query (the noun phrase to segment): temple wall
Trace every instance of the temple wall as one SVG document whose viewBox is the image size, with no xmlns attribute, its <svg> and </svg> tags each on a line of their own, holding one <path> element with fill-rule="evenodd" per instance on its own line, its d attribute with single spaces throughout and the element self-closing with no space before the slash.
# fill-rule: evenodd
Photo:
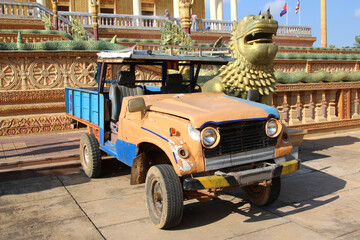
<svg viewBox="0 0 360 240">
<path fill-rule="evenodd" d="M 93 71 L 96 65 L 96 52 L 80 51 L 59 52 L 55 51 L 33 51 L 29 52 L 3 51 L 0 55 L 0 136 L 66 130 L 72 127 L 71 121 L 65 116 L 64 87 L 82 87 L 95 86 Z M 323 129 L 344 126 L 354 126 L 360 124 L 359 106 L 360 82 L 341 82 L 337 83 L 278 84 L 276 92 L 273 97 L 273 104 L 279 111 L 281 118 L 285 125 L 297 128 L 316 129 Z M 332 72 L 340 70 L 345 70 L 351 72 L 359 69 L 359 61 L 333 61 L 329 62 L 300 60 L 275 60 L 275 69 L 290 73 L 300 70 L 310 72 L 321 70 Z M 137 79 L 148 80 L 159 79 L 161 74 L 158 68 L 152 67 L 137 70 Z M 120 69 L 113 69 L 114 74 Z"/>
</svg>

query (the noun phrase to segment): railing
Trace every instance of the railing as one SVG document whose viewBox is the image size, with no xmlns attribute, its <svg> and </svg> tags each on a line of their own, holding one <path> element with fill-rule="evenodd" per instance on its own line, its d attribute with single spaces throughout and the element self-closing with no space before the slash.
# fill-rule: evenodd
<svg viewBox="0 0 360 240">
<path fill-rule="evenodd" d="M 99 27 L 102 28 L 125 29 L 137 29 L 158 30 L 164 26 L 167 18 L 160 16 L 142 16 L 118 14 L 105 14 L 99 13 Z M 5 0 L 0 0 L 0 17 L 13 18 L 30 18 L 41 19 L 43 14 L 53 20 L 53 12 L 40 4 L 32 2 L 21 2 Z M 233 21 L 197 19 L 196 22 L 192 26 L 192 32 L 210 32 L 229 33 L 233 31 L 232 22 Z M 59 30 L 69 33 L 72 25 L 70 20 L 75 19 L 85 27 L 92 27 L 92 22 L 91 13 L 83 12 L 63 12 L 59 11 L 59 16 L 58 20 Z M 311 37 L 311 27 L 306 26 L 288 25 L 279 25 L 277 35 L 282 36 L 294 36 Z M 171 18 L 170 20 L 180 25 L 180 18 Z"/>
<path fill-rule="evenodd" d="M 165 17 L 149 16 L 141 16 L 118 14 L 103 14 L 98 14 L 99 20 L 98 19 L 99 28 L 129 29 L 139 29 L 158 30 L 165 26 L 166 19 Z M 199 31 L 222 32 L 226 33 L 232 31 L 232 21 L 210 20 L 201 19 L 197 19 L 196 24 L 192 24 L 192 31 Z M 92 22 L 91 13 L 81 12 L 66 12 L 60 11 L 59 15 L 69 20 L 74 19 L 81 23 L 85 27 L 91 27 Z M 179 25 L 180 25 L 180 18 L 171 18 L 169 19 Z"/>
<path fill-rule="evenodd" d="M 277 33 L 278 36 L 296 36 L 307 37 L 311 37 L 311 27 L 307 26 L 293 25 L 279 25 L 279 27 Z"/>
<path fill-rule="evenodd" d="M 139 29 L 158 30 L 164 26 L 166 21 L 166 17 L 148 16 L 142 16 L 118 14 L 105 14 L 99 13 L 99 27 L 102 28 L 127 29 Z M 212 32 L 229 33 L 233 31 L 232 21 L 220 20 L 215 20 L 197 19 L 195 24 L 192 25 L 192 32 Z M 280 25 L 277 34 L 281 36 L 306 36 L 311 37 L 311 27 L 305 26 Z M 59 12 L 59 15 L 70 20 L 75 19 L 85 27 L 91 27 L 92 22 L 91 13 L 81 12 Z M 180 25 L 180 18 L 171 18 L 170 20 Z"/>
<path fill-rule="evenodd" d="M 128 28 L 135 29 L 141 29 L 158 30 L 165 26 L 166 18 L 162 17 L 150 16 L 141 16 L 118 14 L 105 14 L 101 13 L 98 14 L 99 20 L 98 19 L 99 28 L 105 28 L 124 29 Z M 81 12 L 67 12 L 59 11 L 59 15 L 69 20 L 74 19 L 81 23 L 85 27 L 92 27 L 92 22 L 91 13 Z M 180 19 L 172 18 L 170 20 L 180 24 Z"/>
<path fill-rule="evenodd" d="M 320 83 L 298 84 L 278 84 L 276 92 L 273 96 L 273 105 L 278 109 L 282 120 L 285 125 L 294 126 L 298 126 L 304 129 L 306 125 L 312 125 L 316 128 L 319 128 L 321 124 L 328 128 L 332 128 L 331 122 L 338 123 L 339 121 L 356 120 L 360 120 L 360 82 L 340 82 L 338 83 Z"/>
<path fill-rule="evenodd" d="M 21 2 L 5 0 L 0 0 L 0 18 L 19 18 L 38 19 L 42 19 L 43 14 L 44 15 L 53 21 L 53 17 L 54 13 L 52 11 L 40 4 L 32 2 Z M 70 34 L 72 25 L 70 21 L 63 17 L 59 16 L 58 21 L 59 30 L 66 32 Z"/>
<path fill-rule="evenodd" d="M 232 21 L 218 20 L 211 20 L 201 19 L 197 19 L 195 24 L 193 24 L 192 29 L 192 31 L 199 31 L 204 32 L 202 31 L 219 32 L 228 33 L 232 32 L 232 27 L 233 23 Z"/>
</svg>

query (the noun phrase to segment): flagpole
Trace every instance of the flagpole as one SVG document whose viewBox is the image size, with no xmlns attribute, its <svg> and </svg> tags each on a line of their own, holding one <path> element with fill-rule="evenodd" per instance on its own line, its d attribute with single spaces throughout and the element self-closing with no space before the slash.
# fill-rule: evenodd
<svg viewBox="0 0 360 240">
<path fill-rule="evenodd" d="M 288 5 L 287 4 L 288 4 L 286 1 L 287 8 L 286 16 L 287 14 L 286 19 L 286 25 L 288 25 L 288 17 L 289 13 L 288 9 Z"/>
</svg>

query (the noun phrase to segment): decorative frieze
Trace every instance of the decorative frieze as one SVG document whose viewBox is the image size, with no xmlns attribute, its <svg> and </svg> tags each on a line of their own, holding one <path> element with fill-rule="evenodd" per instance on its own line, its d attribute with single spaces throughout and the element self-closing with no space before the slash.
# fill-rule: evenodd
<svg viewBox="0 0 360 240">
<path fill-rule="evenodd" d="M 28 134 L 50 132 L 68 130 L 73 129 L 73 124 L 71 123 L 71 119 L 66 116 L 63 112 L 62 114 L 55 114 L 39 116 L 26 117 L 22 117 L 22 116 L 3 119 L 0 119 L 0 136 L 9 136 L 23 134 Z"/>
<path fill-rule="evenodd" d="M 19 54 L 17 51 L 12 54 L 8 52 L 4 52 L 1 56 L 0 61 L 0 90 L 20 90 L 45 89 L 62 88 L 66 86 L 77 87 L 84 87 L 93 86 L 97 83 L 94 80 L 94 70 L 96 66 L 96 53 L 80 52 L 77 54 L 73 52 L 47 52 L 50 54 L 44 54 L 44 52 L 23 52 Z"/>
</svg>

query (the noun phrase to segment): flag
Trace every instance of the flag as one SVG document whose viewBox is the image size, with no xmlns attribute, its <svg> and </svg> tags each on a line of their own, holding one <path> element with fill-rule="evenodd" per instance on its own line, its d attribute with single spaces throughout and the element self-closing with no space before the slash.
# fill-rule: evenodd
<svg viewBox="0 0 360 240">
<path fill-rule="evenodd" d="M 282 11 L 281 10 L 280 17 L 281 17 L 287 13 L 287 3 L 285 3 L 285 4 Z"/>
<path fill-rule="evenodd" d="M 267 10 L 267 13 L 270 14 L 270 6 Z"/>
<path fill-rule="evenodd" d="M 259 15 L 261 15 L 261 11 L 260 10 Z"/>
<path fill-rule="evenodd" d="M 298 0 L 297 3 L 295 10 L 296 14 L 298 14 L 298 11 L 300 7 L 300 0 Z"/>
</svg>

